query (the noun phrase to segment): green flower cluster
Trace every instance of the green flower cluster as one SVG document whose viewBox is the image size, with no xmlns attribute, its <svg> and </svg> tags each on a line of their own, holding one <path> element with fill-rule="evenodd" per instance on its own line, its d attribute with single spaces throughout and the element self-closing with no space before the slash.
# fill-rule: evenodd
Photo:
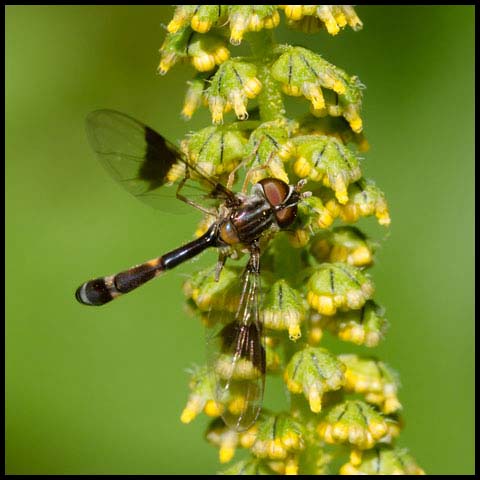
<svg viewBox="0 0 480 480">
<path fill-rule="evenodd" d="M 303 178 L 312 194 L 298 205 L 297 219 L 290 230 L 261 238 L 262 264 L 262 299 L 260 314 L 265 332 L 266 374 L 283 376 L 291 407 L 285 412 L 273 412 L 264 407 L 257 421 L 245 432 L 230 429 L 221 418 L 224 407 L 232 413 L 241 411 L 247 399 L 235 391 L 228 405 L 219 405 L 212 396 L 213 387 L 206 366 L 192 371 L 189 399 L 180 419 L 187 424 L 202 412 L 212 417 L 205 439 L 219 448 L 220 462 L 230 462 L 237 448 L 249 449 L 250 457 L 226 468 L 223 474 L 332 474 L 330 463 L 347 451 L 337 445 L 347 446 L 351 455 L 340 469 L 340 474 L 423 474 L 407 452 L 393 445 L 402 425 L 399 413 L 402 407 L 397 397 L 399 380 L 389 365 L 369 356 L 347 354 L 337 355 L 320 346 L 325 331 L 347 342 L 373 348 L 383 339 L 387 326 L 384 309 L 373 300 L 375 288 L 367 269 L 373 264 L 376 244 L 352 224 L 367 216 L 375 216 L 380 225 L 389 226 L 390 218 L 384 194 L 372 180 L 363 177 L 361 153 L 369 148 L 363 134 L 361 111 L 364 85 L 359 80 L 307 48 L 275 43 L 272 33 L 283 17 L 288 26 L 308 32 L 324 30 L 334 36 L 347 26 L 356 31 L 363 26 L 352 6 L 329 5 L 178 5 L 161 48 L 160 74 L 165 74 L 178 61 L 190 62 L 197 72 L 189 83 L 182 112 L 187 120 L 203 105 L 210 109 L 212 124 L 191 134 L 182 143 L 182 151 L 191 162 L 230 186 L 242 176 L 243 191 L 263 178 L 276 177 L 292 185 Z M 231 261 L 217 280 L 211 268 L 195 274 L 183 284 L 189 309 L 208 326 L 216 325 L 224 315 L 233 316 L 241 294 L 238 282 L 243 269 Z M 289 118 L 284 102 L 286 95 L 307 100 L 310 111 L 300 118 Z M 250 364 L 238 362 L 234 375 L 240 379 L 255 375 Z M 234 48 L 246 40 L 251 50 L 250 56 L 233 56 Z M 197 235 L 204 233 L 214 218 L 207 215 L 198 226 Z M 184 175 L 179 169 L 169 172 L 172 181 Z M 243 252 L 232 249 L 232 256 L 241 256 Z M 219 370 L 230 368 L 227 364 L 217 364 Z"/>
</svg>

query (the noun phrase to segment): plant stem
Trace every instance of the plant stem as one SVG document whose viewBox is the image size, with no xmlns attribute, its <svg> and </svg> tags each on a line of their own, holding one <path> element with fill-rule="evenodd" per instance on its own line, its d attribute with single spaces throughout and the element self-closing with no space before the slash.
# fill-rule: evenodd
<svg viewBox="0 0 480 480">
<path fill-rule="evenodd" d="M 283 119 L 286 113 L 281 92 L 277 83 L 272 77 L 270 71 L 270 59 L 275 45 L 272 30 L 262 30 L 262 31 L 247 35 L 248 41 L 257 66 L 257 76 L 262 84 L 262 89 L 257 98 L 260 112 L 260 117 L 262 121 L 270 121 L 279 119 Z"/>
</svg>

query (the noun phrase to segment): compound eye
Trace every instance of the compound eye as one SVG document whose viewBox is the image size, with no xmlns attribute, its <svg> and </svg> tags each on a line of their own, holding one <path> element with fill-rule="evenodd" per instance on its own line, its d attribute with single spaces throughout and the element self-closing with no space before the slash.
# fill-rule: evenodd
<svg viewBox="0 0 480 480">
<path fill-rule="evenodd" d="M 292 224 L 296 217 L 297 213 L 297 205 L 295 205 L 279 210 L 276 214 L 276 219 L 278 224 L 280 228 L 285 228 Z"/>
<path fill-rule="evenodd" d="M 266 198 L 270 204 L 274 207 L 279 205 L 283 203 L 286 199 L 289 193 L 290 189 L 286 183 L 281 180 L 274 178 L 266 178 L 259 181 L 262 186 Z"/>
<path fill-rule="evenodd" d="M 259 182 L 262 186 L 266 198 L 272 207 L 278 206 L 285 202 L 290 192 L 290 187 L 284 181 L 274 178 L 266 178 Z M 288 227 L 295 219 L 297 212 L 297 206 L 294 205 L 275 211 L 275 214 L 278 225 L 282 228 Z"/>
</svg>

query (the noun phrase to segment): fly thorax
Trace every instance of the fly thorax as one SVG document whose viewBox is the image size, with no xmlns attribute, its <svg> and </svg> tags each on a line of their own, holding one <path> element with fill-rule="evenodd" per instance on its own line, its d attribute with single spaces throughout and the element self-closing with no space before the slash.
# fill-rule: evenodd
<svg viewBox="0 0 480 480">
<path fill-rule="evenodd" d="M 251 194 L 245 197 L 241 204 L 233 210 L 230 218 L 231 226 L 235 231 L 240 242 L 244 244 L 249 244 L 259 238 L 263 232 L 269 228 L 275 221 L 275 214 L 266 198 L 261 190 L 257 188 L 253 188 Z M 231 230 L 229 225 L 228 230 Z"/>
</svg>

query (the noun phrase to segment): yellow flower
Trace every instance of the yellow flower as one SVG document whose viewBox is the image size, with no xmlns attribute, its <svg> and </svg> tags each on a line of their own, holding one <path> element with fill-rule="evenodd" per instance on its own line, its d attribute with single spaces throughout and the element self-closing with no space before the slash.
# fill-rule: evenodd
<svg viewBox="0 0 480 480">
<path fill-rule="evenodd" d="M 286 16 L 292 23 L 296 23 L 307 18 L 312 17 L 316 20 L 317 19 L 323 23 L 329 34 L 335 35 L 348 24 L 354 31 L 361 29 L 363 25 L 352 6 L 344 5 L 281 5 L 280 8 L 283 8 Z"/>
<path fill-rule="evenodd" d="M 383 445 L 371 450 L 365 451 L 355 451 L 355 454 L 350 458 L 350 462 L 342 466 L 340 470 L 340 475 L 424 475 L 425 473 L 415 462 L 413 458 L 408 454 L 407 450 L 402 448 Z"/>
<path fill-rule="evenodd" d="M 270 329 L 277 330 L 288 330 L 289 336 L 291 340 L 297 340 L 301 335 L 300 325 L 305 315 L 306 308 L 299 292 L 289 286 L 287 282 L 283 279 L 274 283 L 270 288 L 265 298 L 262 309 L 264 326 Z"/>
<path fill-rule="evenodd" d="M 280 21 L 280 17 L 276 6 L 272 5 L 234 5 L 229 8 L 230 43 L 234 45 L 239 45 L 243 39 L 245 33 L 252 31 L 256 32 L 264 29 L 271 29 L 277 27 Z"/>
<path fill-rule="evenodd" d="M 257 423 L 257 431 L 255 441 L 251 448 L 253 454 L 260 458 L 266 458 L 274 460 L 285 460 L 290 454 L 304 449 L 303 433 L 301 425 L 287 414 L 272 415 L 268 413 L 264 413 Z M 290 464 L 290 470 L 294 467 Z"/>
<path fill-rule="evenodd" d="M 348 193 L 348 202 L 343 205 L 339 204 L 335 199 L 324 197 L 325 204 L 328 210 L 337 214 L 346 222 L 352 223 L 357 221 L 361 217 L 375 215 L 380 225 L 388 226 L 391 222 L 388 209 L 388 206 L 383 193 L 372 181 L 362 179 L 349 186 Z"/>
<path fill-rule="evenodd" d="M 322 405 L 322 397 L 325 392 L 340 389 L 344 382 L 344 365 L 326 350 L 321 348 L 306 347 L 295 353 L 290 360 L 284 372 L 284 379 L 289 390 L 293 393 L 298 394 L 303 393 L 309 402 L 310 408 L 313 412 L 317 413 L 321 411 Z"/>
<path fill-rule="evenodd" d="M 346 382 L 345 386 L 346 390 L 358 393 L 364 394 L 367 402 L 378 405 L 385 414 L 391 414 L 396 412 L 401 409 L 401 405 L 397 397 L 397 393 L 399 382 L 397 374 L 389 367 L 382 362 L 367 358 L 363 358 L 353 354 L 345 354 L 338 357 L 346 366 L 345 376 Z"/>
<path fill-rule="evenodd" d="M 220 463 L 227 463 L 233 458 L 237 446 L 239 442 L 239 433 L 231 429 L 225 425 L 222 419 L 219 418 L 212 421 L 209 426 L 206 435 L 207 440 L 214 445 L 219 447 L 219 459 Z"/>
<path fill-rule="evenodd" d="M 377 305 L 374 301 L 368 300 L 360 310 L 350 310 L 346 312 L 337 312 L 336 315 L 330 317 L 322 316 L 319 321 L 319 325 L 336 335 L 342 340 L 369 347 L 375 347 L 384 337 L 388 324 L 385 315 L 384 309 Z"/>
<path fill-rule="evenodd" d="M 368 449 L 373 447 L 377 441 L 383 437 L 387 432 L 388 428 L 386 423 L 382 416 L 365 403 L 360 401 L 355 400 L 353 401 L 347 401 L 333 407 L 322 422 L 318 425 L 318 434 L 328 443 L 349 443 L 361 449 Z"/>
<path fill-rule="evenodd" d="M 190 423 L 202 410 L 209 416 L 216 417 L 221 414 L 221 406 L 214 401 L 211 396 L 213 390 L 211 382 L 211 378 L 205 367 L 201 368 L 197 368 L 192 371 L 189 385 L 191 392 L 186 406 L 182 412 L 180 420 L 181 419 L 182 423 Z"/>
<path fill-rule="evenodd" d="M 337 199 L 341 204 L 346 204 L 348 200 L 347 189 L 348 185 L 360 179 L 362 176 L 358 158 L 341 142 L 331 136 L 305 135 L 307 136 L 298 136 L 293 139 L 296 160 L 293 167 L 296 174 L 302 178 L 308 178 L 316 182 L 321 182 L 327 187 L 332 188 Z"/>
<path fill-rule="evenodd" d="M 256 76 L 256 68 L 253 64 L 234 60 L 223 63 L 210 81 L 210 85 L 206 90 L 205 94 L 211 113 L 213 123 L 218 124 L 223 122 L 223 115 L 228 109 L 233 108 L 238 118 L 242 120 L 248 119 L 247 106 L 248 99 L 256 97 L 261 89 L 261 84 Z"/>
<path fill-rule="evenodd" d="M 334 228 L 332 231 L 319 232 L 312 241 L 311 252 L 319 263 L 326 262 L 340 262 L 347 263 L 353 266 L 360 267 L 370 266 L 373 262 L 373 251 L 375 244 L 368 239 L 357 227 L 346 226 Z"/>
<path fill-rule="evenodd" d="M 342 263 L 323 263 L 318 267 L 310 278 L 307 285 L 307 300 L 311 307 L 323 315 L 331 316 L 335 314 L 338 309 L 344 310 L 361 308 L 368 299 L 373 295 L 374 287 L 370 279 L 358 269 Z"/>
<path fill-rule="evenodd" d="M 183 151 L 191 163 L 215 177 L 227 176 L 243 159 L 245 154 L 247 141 L 245 134 L 234 125 L 228 127 L 216 126 L 208 127 L 197 131 L 184 140 L 181 145 Z M 194 177 L 195 173 L 194 171 L 191 176 Z"/>
</svg>

